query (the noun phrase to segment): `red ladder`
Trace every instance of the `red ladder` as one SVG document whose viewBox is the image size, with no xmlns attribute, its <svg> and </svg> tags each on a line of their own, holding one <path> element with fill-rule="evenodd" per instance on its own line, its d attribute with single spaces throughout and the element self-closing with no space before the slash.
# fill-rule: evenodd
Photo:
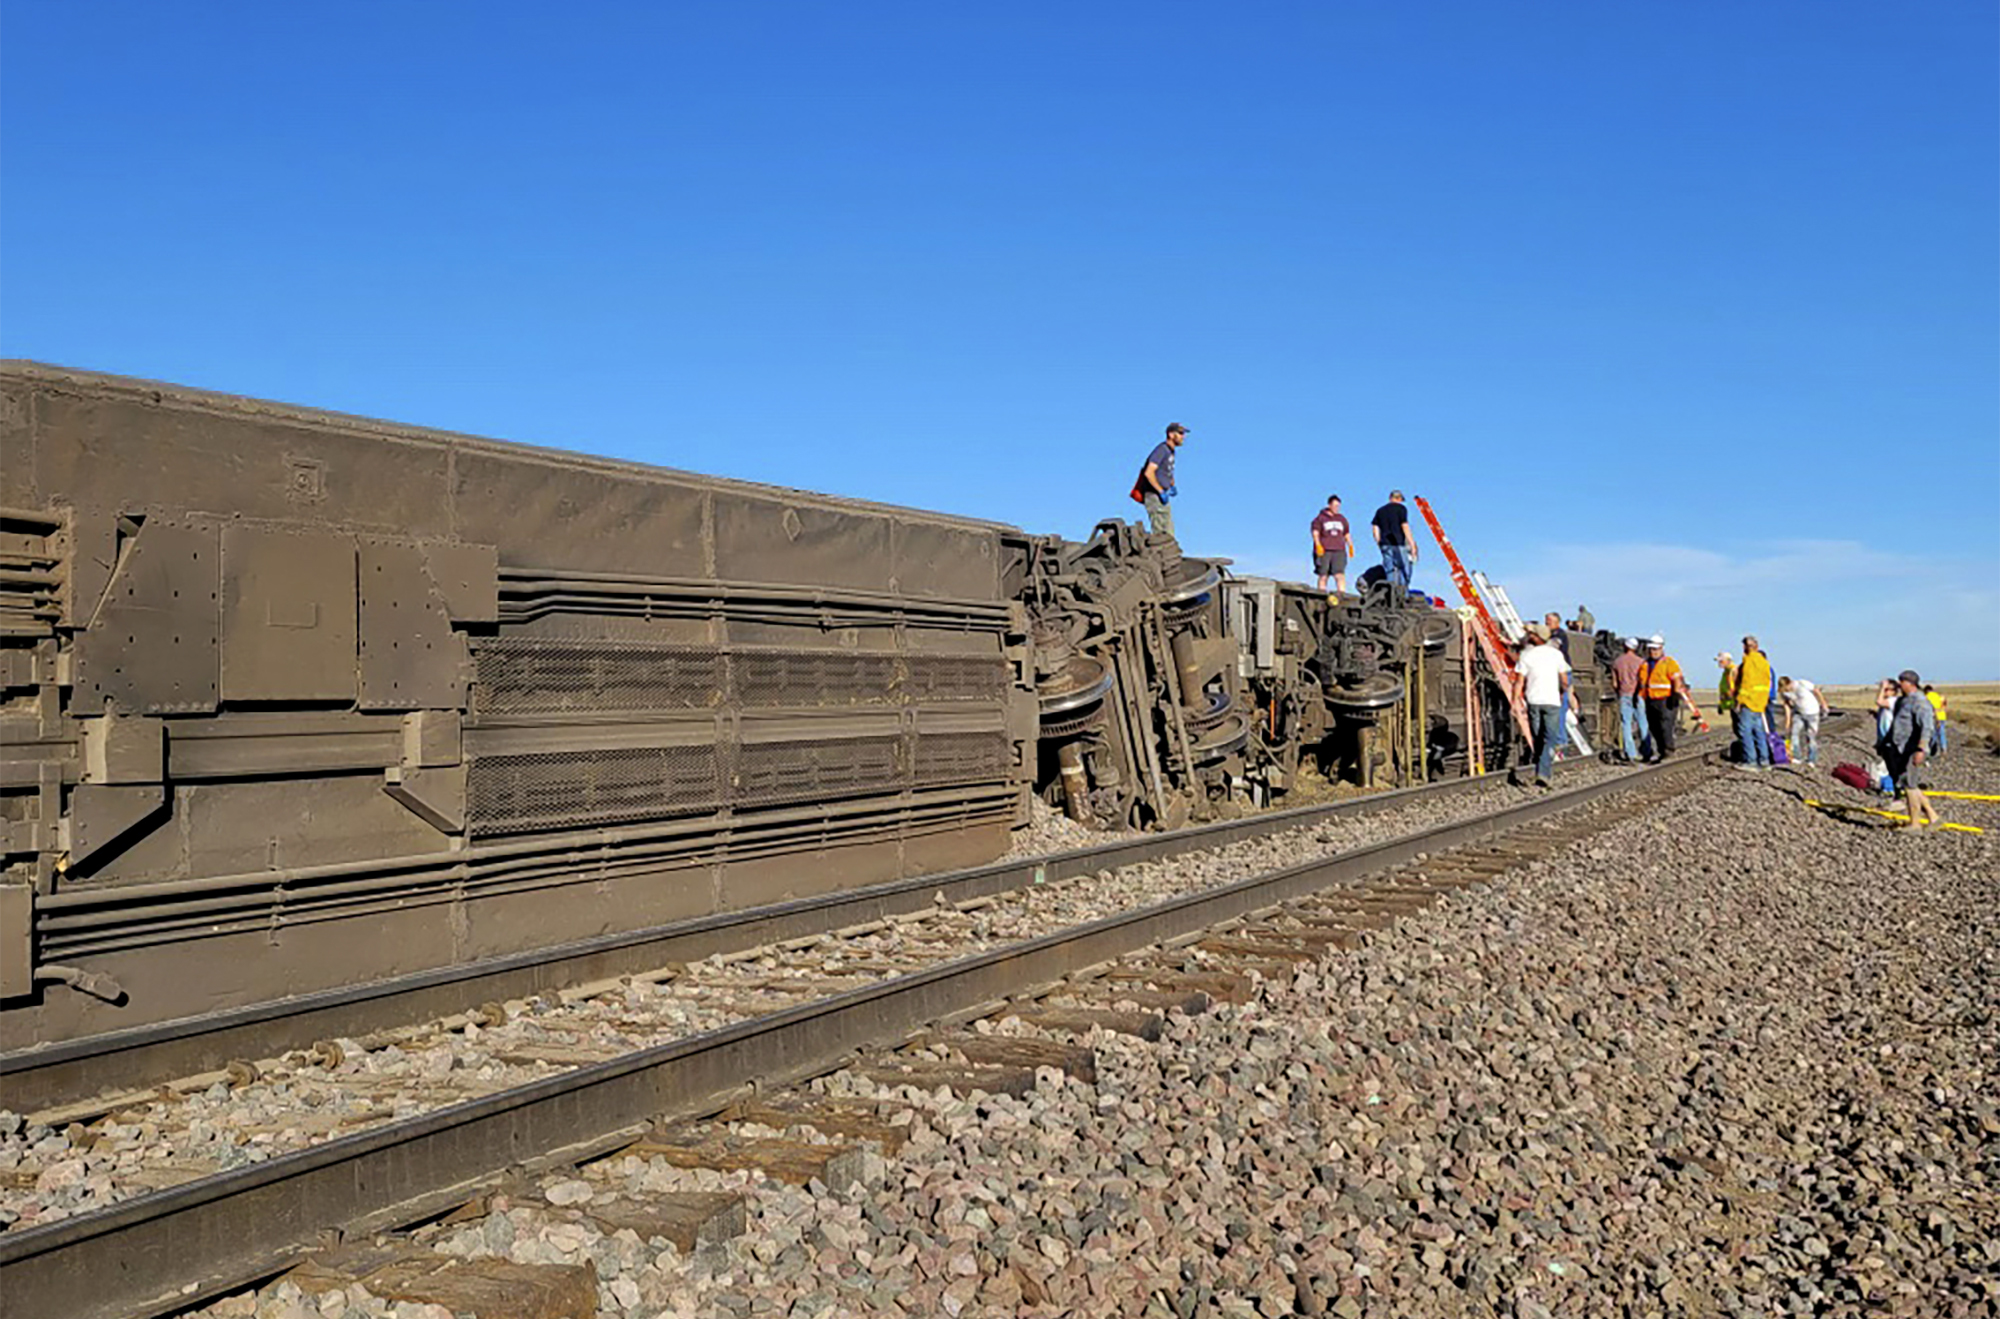
<svg viewBox="0 0 2000 1319">
<path fill-rule="evenodd" d="M 1473 614 L 1473 633 L 1485 654 L 1488 664 L 1501 680 L 1517 726 L 1531 744 L 1533 740 L 1524 699 L 1516 680 L 1516 671 L 1505 640 L 1429 502 L 1419 494 L 1414 501 L 1429 527 L 1449 566 L 1453 580 Z"/>
</svg>

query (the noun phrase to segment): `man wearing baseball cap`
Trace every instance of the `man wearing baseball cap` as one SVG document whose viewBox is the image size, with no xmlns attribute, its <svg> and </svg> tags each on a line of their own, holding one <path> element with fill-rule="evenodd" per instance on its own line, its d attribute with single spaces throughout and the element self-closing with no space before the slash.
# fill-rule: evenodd
<svg viewBox="0 0 2000 1319">
<path fill-rule="evenodd" d="M 1646 718 L 1645 701 L 1641 688 L 1645 663 L 1638 653 L 1639 641 L 1637 637 L 1626 637 L 1623 643 L 1623 651 L 1611 666 L 1613 682 L 1618 704 L 1623 757 L 1628 763 L 1651 755 L 1651 740 Z"/>
<path fill-rule="evenodd" d="M 1921 789 L 1921 772 L 1935 724 L 1934 712 L 1922 690 L 1921 679 L 1915 670 L 1905 669 L 1898 676 L 1897 685 L 1900 693 L 1894 706 L 1890 727 L 1879 747 L 1896 787 L 1905 793 L 1910 827 L 1919 828 L 1938 822 L 1938 814 Z"/>
<path fill-rule="evenodd" d="M 1166 428 L 1165 437 L 1149 454 L 1130 493 L 1132 498 L 1144 505 L 1152 532 L 1170 536 L 1174 534 L 1173 516 L 1168 502 L 1177 494 L 1175 471 L 1175 452 L 1185 440 L 1189 430 L 1177 421 Z"/>
</svg>

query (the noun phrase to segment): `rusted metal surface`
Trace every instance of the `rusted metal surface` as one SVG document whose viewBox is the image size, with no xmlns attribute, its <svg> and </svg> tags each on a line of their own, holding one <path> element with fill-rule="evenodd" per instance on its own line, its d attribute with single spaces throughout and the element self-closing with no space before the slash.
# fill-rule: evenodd
<svg viewBox="0 0 2000 1319">
<path fill-rule="evenodd" d="M 468 1198 L 506 1166 L 626 1144 L 645 1124 L 721 1112 L 748 1083 L 809 1075 L 838 1065 L 864 1046 L 907 1038 L 921 1028 L 1137 950 L 1621 792 L 1701 771 L 1701 761 L 1681 760 L 1537 798 L 1502 811 L 1188 895 L 646 1050 L 111 1207 L 100 1213 L 0 1236 L 0 1317 L 64 1314 L 79 1319 L 120 1319 L 157 1313 L 281 1268 L 320 1233 L 417 1219 Z"/>
</svg>

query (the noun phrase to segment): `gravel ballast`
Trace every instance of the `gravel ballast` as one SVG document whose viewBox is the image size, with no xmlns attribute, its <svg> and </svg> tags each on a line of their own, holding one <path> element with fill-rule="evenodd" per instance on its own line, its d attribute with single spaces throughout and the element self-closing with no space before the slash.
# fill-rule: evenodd
<svg viewBox="0 0 2000 1319">
<path fill-rule="evenodd" d="M 1823 775 L 1733 772 L 1562 852 L 1432 907 L 1235 1007 L 1171 1021 L 1160 1044 L 1102 1035 L 1094 1087 L 1046 1070 L 1027 1098 L 901 1094 L 916 1110 L 908 1144 L 847 1188 L 795 1187 L 620 1158 L 545 1183 L 548 1200 L 739 1185 L 750 1193 L 749 1232 L 684 1258 L 657 1243 L 606 1237 L 524 1205 L 423 1237 L 446 1253 L 594 1265 L 605 1315 L 1312 1315 L 1995 1314 L 2000 1301 L 2000 806 L 1941 801 L 1946 818 L 1995 828 L 1989 835 L 1916 834 L 1875 818 L 1840 820 L 1800 805 L 1800 796 L 1860 802 Z M 273 1288 L 236 1314 L 355 1318 L 404 1313 L 365 1294 L 321 1298 Z M 1937 786 L 1992 793 L 2000 777 L 1987 763 L 1947 758 L 1932 775 Z M 846 1072 L 814 1084 L 835 1095 L 886 1095 Z M 1837 738 L 1826 764 L 1856 753 Z"/>
</svg>

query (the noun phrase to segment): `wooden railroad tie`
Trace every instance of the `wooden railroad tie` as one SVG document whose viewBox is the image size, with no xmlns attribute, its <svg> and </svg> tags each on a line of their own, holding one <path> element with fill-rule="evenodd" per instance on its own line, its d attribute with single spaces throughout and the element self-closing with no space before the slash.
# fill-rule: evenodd
<svg viewBox="0 0 2000 1319">
<path fill-rule="evenodd" d="M 311 1295 L 358 1284 L 384 1300 L 441 1306 L 454 1313 L 472 1314 L 481 1319 L 596 1319 L 599 1297 L 595 1270 L 587 1265 L 524 1265 L 499 1257 L 458 1258 L 402 1243 L 356 1243 L 314 1256 L 289 1272 L 288 1279 Z"/>
</svg>

